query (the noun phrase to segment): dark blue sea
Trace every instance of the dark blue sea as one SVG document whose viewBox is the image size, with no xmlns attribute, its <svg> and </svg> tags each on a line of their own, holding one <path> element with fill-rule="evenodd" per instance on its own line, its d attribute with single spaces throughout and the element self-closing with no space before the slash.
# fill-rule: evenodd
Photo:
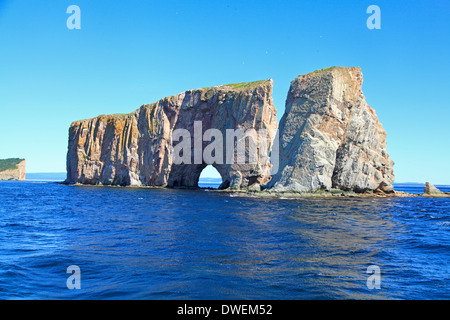
<svg viewBox="0 0 450 320">
<path fill-rule="evenodd" d="M 0 299 L 450 299 L 450 198 L 433 198 L 269 199 L 244 197 L 207 190 L 183 190 L 107 187 L 71 186 L 36 179 L 25 182 L 0 182 Z M 72 265 L 80 267 L 80 289 L 67 289 L 67 268 Z M 368 266 L 379 267 L 379 289 L 368 286 Z M 402 186 L 422 192 L 423 186 Z M 450 188 L 440 187 L 445 192 Z"/>
</svg>

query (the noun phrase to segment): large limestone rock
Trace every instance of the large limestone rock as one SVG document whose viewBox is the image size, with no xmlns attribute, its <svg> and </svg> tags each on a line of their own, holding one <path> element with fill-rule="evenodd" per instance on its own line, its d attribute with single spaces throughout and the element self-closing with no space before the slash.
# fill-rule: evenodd
<svg viewBox="0 0 450 320">
<path fill-rule="evenodd" d="M 329 190 L 333 188 L 361 192 L 372 190 L 391 192 L 394 179 L 393 164 L 386 150 L 386 133 L 372 108 L 368 106 L 361 90 L 363 78 L 360 68 L 333 67 L 302 75 L 292 81 L 286 103 L 285 113 L 280 124 L 280 169 L 267 186 L 275 191 L 292 191 L 309 192 L 319 190 Z"/>
<path fill-rule="evenodd" d="M 5 160 L 0 160 L 0 180 L 25 180 L 26 176 L 26 161 L 23 159 L 3 159 Z"/>
<path fill-rule="evenodd" d="M 213 164 L 220 174 L 223 181 L 221 188 L 258 190 L 288 191 L 313 192 L 319 190 L 337 189 L 360 192 L 370 191 L 393 192 L 393 163 L 386 150 L 386 133 L 372 108 L 368 106 L 361 90 L 363 78 L 360 68 L 333 67 L 302 75 L 292 81 L 286 103 L 286 109 L 280 124 L 279 145 L 275 136 L 278 125 L 272 99 L 272 79 L 251 83 L 226 85 L 209 88 L 190 90 L 141 107 L 133 113 L 127 114 L 102 116 L 72 123 L 69 132 L 69 145 L 67 159 L 67 183 L 118 185 L 135 185 L 181 187 L 196 187 L 201 172 L 210 162 L 203 158 L 198 159 L 195 146 L 205 151 L 212 142 L 222 144 L 225 151 L 226 140 L 218 141 L 216 137 L 206 136 L 210 129 L 215 129 L 225 138 L 228 130 L 257 131 L 264 130 L 268 134 L 263 139 L 256 135 L 256 151 L 246 144 L 244 149 L 231 154 L 233 159 L 241 155 L 245 157 L 256 156 L 256 161 L 244 163 L 230 163 L 222 154 L 222 160 Z M 188 141 L 193 148 L 180 153 L 178 147 Z M 191 160 L 188 164 L 175 161 L 181 155 Z M 190 135 L 187 139 L 178 135 L 183 130 Z M 245 140 L 239 137 L 234 145 Z M 269 153 L 275 161 L 269 162 Z"/>
<path fill-rule="evenodd" d="M 226 85 L 202 89 L 190 90 L 174 96 L 163 99 L 155 103 L 144 105 L 131 114 L 105 115 L 91 119 L 73 122 L 69 130 L 69 142 L 67 160 L 67 183 L 78 183 L 87 184 L 186 187 L 196 187 L 202 170 L 209 164 L 205 159 L 195 159 L 195 153 L 192 149 L 190 165 L 174 163 L 174 147 L 184 140 L 177 137 L 174 143 L 173 135 L 176 129 L 181 129 L 190 134 L 192 139 L 191 146 L 199 145 L 204 149 L 211 141 L 198 140 L 198 128 L 195 124 L 201 123 L 200 136 L 212 128 L 220 131 L 225 138 L 227 129 L 232 130 L 241 129 L 244 133 L 251 129 L 264 130 L 268 133 L 266 140 L 257 142 L 258 155 L 256 161 L 243 163 L 230 163 L 225 160 L 213 164 L 220 174 L 223 181 L 221 188 L 232 188 L 237 189 L 266 184 L 270 179 L 271 164 L 269 160 L 269 155 L 278 125 L 276 117 L 276 111 L 272 101 L 273 80 L 267 80 L 251 83 Z M 246 146 L 243 152 L 248 156 L 251 150 Z"/>
</svg>

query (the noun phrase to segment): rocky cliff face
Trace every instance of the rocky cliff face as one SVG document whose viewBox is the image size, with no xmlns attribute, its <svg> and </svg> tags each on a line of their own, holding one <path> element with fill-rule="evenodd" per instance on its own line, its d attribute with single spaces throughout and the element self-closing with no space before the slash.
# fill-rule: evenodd
<svg viewBox="0 0 450 320">
<path fill-rule="evenodd" d="M 307 192 L 319 190 L 341 189 L 362 192 L 369 190 L 392 191 L 392 184 L 394 180 L 393 163 L 386 150 L 386 133 L 372 108 L 368 106 L 361 90 L 363 78 L 360 68 L 332 67 L 297 77 L 291 84 L 287 99 L 285 112 L 280 123 L 280 169 L 267 186 L 276 191 L 296 191 Z"/>
<path fill-rule="evenodd" d="M 22 159 L 6 159 L 4 160 L 0 160 L 0 180 L 25 180 L 26 172 L 26 161 Z"/>
<path fill-rule="evenodd" d="M 67 183 L 115 185 L 175 186 L 196 187 L 201 172 L 209 163 L 192 150 L 189 164 L 174 162 L 176 144 L 185 141 L 179 137 L 173 138 L 174 132 L 182 132 L 189 133 L 192 147 L 199 144 L 203 149 L 217 137 L 198 140 L 198 126 L 194 125 L 201 123 L 200 137 L 211 129 L 218 129 L 225 138 L 227 129 L 233 130 L 240 129 L 246 132 L 251 129 L 268 131 L 267 139 L 257 143 L 258 155 L 256 161 L 242 164 L 230 163 L 223 159 L 212 165 L 220 172 L 223 182 L 221 188 L 244 188 L 266 184 L 270 179 L 271 166 L 268 157 L 277 128 L 276 110 L 272 101 L 272 80 L 251 83 L 227 85 L 187 91 L 177 95 L 163 99 L 155 103 L 142 106 L 131 114 L 100 116 L 92 119 L 74 122 L 69 129 L 69 143 L 67 159 Z M 244 152 L 248 155 L 250 151 L 246 145 Z M 222 146 L 227 142 L 223 141 Z"/>
<path fill-rule="evenodd" d="M 368 106 L 361 90 L 363 78 L 360 68 L 333 67 L 300 76 L 292 81 L 286 103 L 286 108 L 280 124 L 279 139 L 274 139 L 278 125 L 272 99 L 272 80 L 260 81 L 252 83 L 227 85 L 188 91 L 141 107 L 131 114 L 102 116 L 72 123 L 69 132 L 69 147 L 67 161 L 67 183 L 115 185 L 131 185 L 196 187 L 201 171 L 210 163 L 220 172 L 223 181 L 221 188 L 260 190 L 261 186 L 269 190 L 307 192 L 336 189 L 360 192 L 370 191 L 391 192 L 394 179 L 393 163 L 386 150 L 386 133 L 372 108 Z M 211 162 L 195 152 L 195 145 L 205 151 L 212 141 L 226 148 L 226 142 L 211 134 L 209 129 L 214 129 L 226 138 L 228 130 L 256 131 L 265 130 L 266 137 L 256 136 L 256 146 L 253 150 L 247 142 L 244 149 L 233 150 L 232 158 L 256 156 L 256 161 L 243 163 L 230 162 L 222 155 L 221 161 Z M 180 153 L 178 147 L 186 142 L 193 147 Z M 246 139 L 241 137 L 233 141 L 234 146 Z M 177 161 L 177 157 L 190 160 L 188 164 Z M 269 153 L 277 163 L 269 161 Z M 187 133 L 188 137 L 178 134 Z"/>
</svg>

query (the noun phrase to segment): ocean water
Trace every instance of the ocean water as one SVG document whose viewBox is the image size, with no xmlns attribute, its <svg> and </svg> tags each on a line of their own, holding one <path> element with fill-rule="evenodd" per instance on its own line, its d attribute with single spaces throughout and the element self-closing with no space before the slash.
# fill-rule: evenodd
<svg viewBox="0 0 450 320">
<path fill-rule="evenodd" d="M 25 182 L 0 182 L 0 299 L 450 299 L 450 198 L 425 198 L 267 199 L 246 197 L 207 190 L 181 190 L 137 188 L 70 186 L 50 182 L 29 181 Z M 68 290 L 67 284 L 67 267 L 77 265 L 81 271 L 81 289 Z M 372 264 L 380 269 L 380 289 L 369 289 L 366 282 L 372 275 L 366 271 Z"/>
</svg>

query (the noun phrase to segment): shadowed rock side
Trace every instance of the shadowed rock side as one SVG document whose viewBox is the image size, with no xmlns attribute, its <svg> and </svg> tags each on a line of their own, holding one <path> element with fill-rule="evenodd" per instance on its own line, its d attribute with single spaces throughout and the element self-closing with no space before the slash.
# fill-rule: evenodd
<svg viewBox="0 0 450 320">
<path fill-rule="evenodd" d="M 368 106 L 361 90 L 363 78 L 360 68 L 332 67 L 297 77 L 291 84 L 286 103 L 285 113 L 280 123 L 280 169 L 267 186 L 274 191 L 293 191 L 306 192 L 337 189 L 360 192 L 372 190 L 387 192 L 393 192 L 392 184 L 394 180 L 393 163 L 386 150 L 386 133 L 372 108 Z"/>
<path fill-rule="evenodd" d="M 270 134 L 265 142 L 258 144 L 259 153 L 256 164 L 213 164 L 220 174 L 223 181 L 221 188 L 231 187 L 236 189 L 265 184 L 270 180 L 271 165 L 268 158 L 278 125 L 272 99 L 272 79 L 253 83 L 226 85 L 209 88 L 190 90 L 174 96 L 163 99 L 155 103 L 142 106 L 132 114 L 116 115 L 104 115 L 92 119 L 74 122 L 69 129 L 69 142 L 67 160 L 67 183 L 115 185 L 187 187 L 196 187 L 202 170 L 208 165 L 205 161 L 195 162 L 193 149 L 191 164 L 173 164 L 174 144 L 172 134 L 175 129 L 186 129 L 192 137 L 191 146 L 195 145 L 194 122 L 202 121 L 202 133 L 211 128 L 220 130 L 225 138 L 227 129 L 257 130 L 264 129 Z M 202 148 L 212 142 L 205 141 Z"/>
<path fill-rule="evenodd" d="M 23 159 L 7 159 L 3 160 L 0 160 L 0 180 L 17 180 L 21 181 L 26 179 L 26 161 Z"/>
</svg>

